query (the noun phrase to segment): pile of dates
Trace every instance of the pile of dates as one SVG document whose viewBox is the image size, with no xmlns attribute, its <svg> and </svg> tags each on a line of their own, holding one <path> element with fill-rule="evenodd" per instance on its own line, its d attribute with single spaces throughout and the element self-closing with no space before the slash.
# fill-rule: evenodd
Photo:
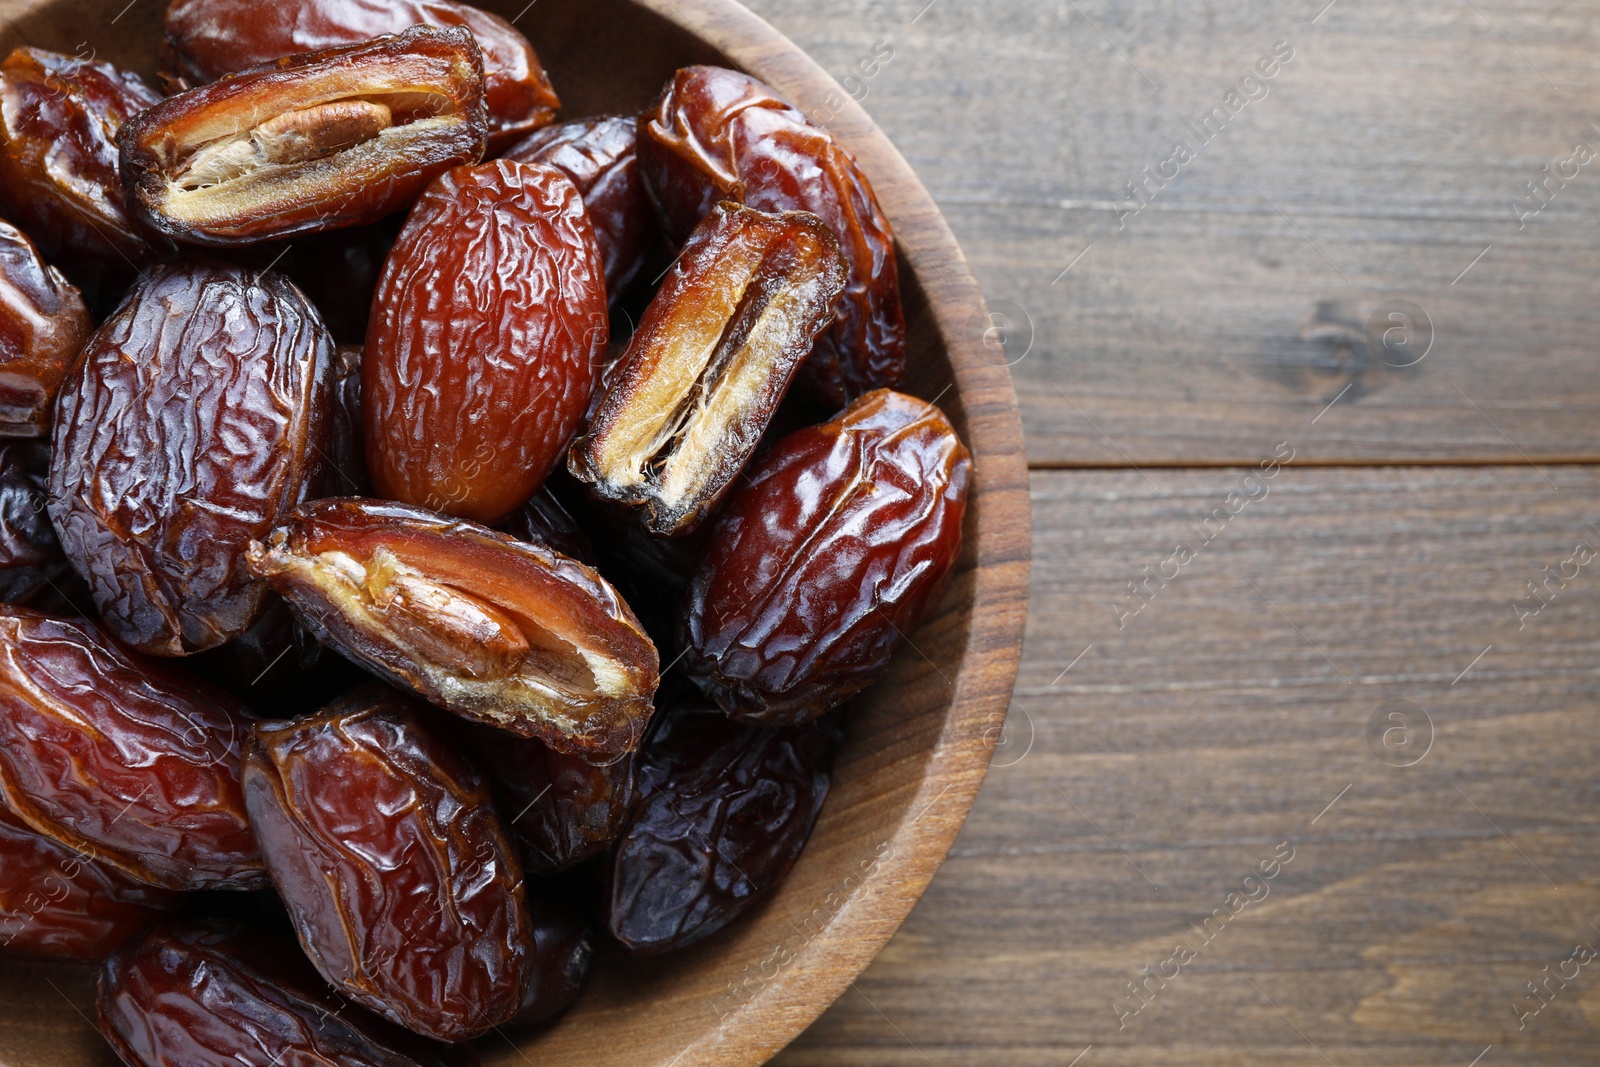
<svg viewBox="0 0 1600 1067">
<path fill-rule="evenodd" d="M 654 956 L 708 938 L 769 894 L 794 865 L 825 803 L 844 702 L 877 680 L 942 593 L 958 556 L 972 461 L 937 406 L 896 391 L 907 349 L 893 236 L 870 185 L 847 150 L 759 81 L 726 68 L 683 68 L 640 114 L 557 121 L 559 101 L 527 39 L 502 18 L 450 0 L 173 0 L 156 84 L 105 63 L 22 47 L 0 63 L 0 911 L 0 953 L 98 963 L 98 1026 L 126 1064 L 463 1064 L 486 1031 L 545 1022 L 574 1001 L 596 951 Z"/>
</svg>

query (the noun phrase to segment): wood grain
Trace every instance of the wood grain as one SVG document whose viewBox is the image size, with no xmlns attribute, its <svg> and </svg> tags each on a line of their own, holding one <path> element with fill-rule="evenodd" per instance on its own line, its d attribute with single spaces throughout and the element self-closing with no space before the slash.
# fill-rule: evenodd
<svg viewBox="0 0 1600 1067">
<path fill-rule="evenodd" d="M 1600 456 L 1600 381 L 1593 356 L 1600 292 L 1592 248 L 1600 210 L 1600 173 L 1586 165 L 1522 228 L 1508 205 L 1580 142 L 1600 150 L 1593 100 L 1600 91 L 1600 4 L 1587 0 L 1560 3 L 1336 0 L 1306 0 L 1221 3 L 1214 0 L 818 0 L 802 5 L 755 0 L 751 4 L 841 79 L 889 41 L 894 60 L 852 86 L 940 203 L 995 314 L 1006 316 L 1030 455 L 1035 464 L 1100 466 L 1251 462 L 1262 442 L 1338 398 L 1345 415 L 1302 436 L 1303 462 L 1486 461 Z M 1416 366 L 1368 341 L 1367 320 L 1389 300 L 1410 300 L 1432 319 L 1436 343 Z M 1190 129 L 1280 40 L 1296 54 L 1207 144 Z M 1183 139 L 1198 155 L 1120 229 L 1118 212 L 1137 205 L 1126 184 L 1169 157 Z"/>
<path fill-rule="evenodd" d="M 1252 469 L 1034 473 L 1035 555 L 1032 613 L 1010 720 L 983 792 L 946 865 L 903 930 L 849 993 L 775 1063 L 1066 1065 L 1092 1044 L 1079 1064 L 1467 1064 L 1491 1044 L 1483 1065 L 1600 1063 L 1600 973 L 1587 966 L 1519 1030 L 1514 1005 L 1538 1005 L 1522 986 L 1558 968 L 1576 945 L 1600 946 L 1595 700 L 1600 684 L 1600 557 L 1591 561 L 1535 615 L 1518 618 L 1528 582 L 1557 572 L 1579 544 L 1600 552 L 1600 470 L 1551 468 L 1553 486 L 1529 465 L 1479 468 L 1304 469 L 1291 464 L 1266 481 L 1245 480 Z M 1125 603 L 1126 582 L 1160 566 L 1180 541 L 1198 551 L 1121 629 L 1108 605 Z M 1159 971 L 1181 941 L 1196 957 L 1119 1027 L 1142 966 Z M 1369 726 L 1396 710 L 1412 715 L 1411 746 L 1372 744 Z M 1195 930 L 1236 891 L 1259 895 L 1205 940 Z M 1295 855 L 1262 890 L 1243 880 L 1286 841 Z M 1234 493 L 1255 494 L 1206 543 L 1197 530 Z"/>
</svg>

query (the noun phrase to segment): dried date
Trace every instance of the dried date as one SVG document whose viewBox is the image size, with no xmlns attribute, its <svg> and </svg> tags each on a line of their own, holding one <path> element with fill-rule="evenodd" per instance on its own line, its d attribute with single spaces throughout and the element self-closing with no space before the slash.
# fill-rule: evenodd
<svg viewBox="0 0 1600 1067">
<path fill-rule="evenodd" d="M 36 441 L 0 441 L 0 603 L 33 606 L 45 611 L 72 614 L 94 610 L 87 588 L 68 564 L 47 514 L 49 450 L 47 443 Z"/>
<path fill-rule="evenodd" d="M 583 199 L 603 261 L 609 302 L 614 305 L 642 268 L 657 235 L 654 213 L 637 168 L 637 119 L 632 116 L 598 116 L 543 128 L 507 150 L 503 157 L 517 162 L 544 164 L 563 171 L 577 187 Z"/>
<path fill-rule="evenodd" d="M 403 1031 L 335 996 L 293 948 L 274 936 L 229 922 L 202 921 L 170 924 L 124 946 L 103 965 L 98 980 L 97 1015 L 100 1031 L 128 1067 L 238 1067 L 242 1064 L 365 1067 L 476 1067 L 478 1057 L 468 1049 L 452 1049 Z"/>
<path fill-rule="evenodd" d="M 133 74 L 107 64 L 32 48 L 17 48 L 0 65 L 0 204 L 9 218 L 27 232 L 50 262 L 60 265 L 78 283 L 98 296 L 127 283 L 151 257 L 154 250 L 126 213 L 114 139 L 120 126 L 139 112 L 158 103 L 162 98 Z"/>
<path fill-rule="evenodd" d="M 924 614 L 937 603 L 958 555 L 971 467 L 970 455 L 939 408 L 913 397 L 884 390 L 865 395 L 827 424 L 795 432 L 780 442 L 730 498 L 712 531 L 706 553 L 690 586 L 682 632 L 686 674 L 730 715 L 774 726 L 802 722 L 827 711 L 878 679 Z"/>
<path fill-rule="evenodd" d="M 125 123 L 117 134 L 127 204 L 142 223 L 177 240 L 204 245 L 227 246 L 369 223 L 409 205 L 436 176 L 453 166 L 482 158 L 487 134 L 481 49 L 467 30 L 416 27 L 401 34 L 279 60 L 172 97 Z"/>
<path fill-rule="evenodd" d="M 287 280 L 273 273 L 203 262 L 157 267 L 144 277 L 117 313 L 92 336 L 80 367 L 62 388 L 54 430 L 49 512 L 68 558 L 89 583 L 105 621 L 118 638 L 149 654 L 178 656 L 216 646 L 246 631 L 258 614 L 267 591 L 246 570 L 242 550 L 323 483 L 333 345 L 316 312 Z"/>
<path fill-rule="evenodd" d="M 742 73 L 717 67 L 699 66 L 680 69 L 653 107 L 640 117 L 638 162 L 669 238 L 680 242 L 720 200 L 731 199 L 765 212 L 797 210 L 815 213 L 834 231 L 850 269 L 849 283 L 835 309 L 835 325 L 819 340 L 801 377 L 814 393 L 836 408 L 871 389 L 896 385 L 905 367 L 906 341 L 893 234 L 870 185 L 849 152 L 766 85 Z"/>
<path fill-rule="evenodd" d="M 256 888 L 266 884 L 265 872 L 245 811 L 240 783 L 240 752 L 249 728 L 246 710 L 223 692 L 163 664 L 120 648 L 91 621 L 48 617 L 22 608 L 0 606 L 0 799 L 31 828 L 144 881 L 170 889 Z"/>
<path fill-rule="evenodd" d="M 280 0 L 266 5 L 255 0 L 174 0 L 167 9 L 162 57 L 164 79 L 172 89 L 188 88 L 287 56 L 361 42 L 387 34 L 400 34 L 412 26 L 461 27 L 470 31 L 483 51 L 492 152 L 501 150 L 526 133 L 550 123 L 561 104 L 527 38 L 502 17 L 453 0 L 390 0 L 381 4 L 358 0 Z"/>
<path fill-rule="evenodd" d="M 647 722 L 658 677 L 658 656 L 627 604 L 594 570 L 547 547 L 405 505 L 369 500 L 326 500 L 300 507 L 265 543 L 250 546 L 249 567 L 282 594 L 313 633 L 374 673 L 466 718 L 543 741 L 559 751 L 603 764 L 635 748 Z"/>
<path fill-rule="evenodd" d="M 124 941 L 152 925 L 178 904 L 179 896 L 134 879 L 94 859 L 93 853 L 75 849 L 34 831 L 5 808 L 0 808 L 0 955 L 92 961 L 101 959 Z"/>
<path fill-rule="evenodd" d="M 641 754 L 639 776 L 640 802 L 609 862 L 606 893 L 607 923 L 611 934 L 635 955 L 647 956 L 685 947 L 722 929 L 786 877 L 807 841 L 829 789 L 834 730 L 827 719 L 779 730 L 733 722 L 717 712 L 683 707 L 664 715 Z"/>
<path fill-rule="evenodd" d="M 714 207 L 689 238 L 673 270 L 652 301 L 620 361 L 607 371 L 605 394 L 569 453 L 568 470 L 601 497 L 639 508 L 645 527 L 666 537 L 690 532 L 711 512 L 749 458 L 818 334 L 832 322 L 832 306 L 845 285 L 846 271 L 837 240 L 818 217 L 797 211 L 773 215 L 725 202 Z"/>
<path fill-rule="evenodd" d="M 34 438 L 48 436 L 54 400 L 61 384 L 93 328 L 79 290 L 42 259 L 34 244 L 19 229 L 0 221 L 0 437 Z"/>
<path fill-rule="evenodd" d="M 427 708 L 382 686 L 359 689 L 307 720 L 258 723 L 245 772 L 246 800 L 273 880 L 288 908 L 302 947 L 323 977 L 352 1000 L 409 1029 L 444 1041 L 466 1040 L 512 1018 L 521 1007 L 535 953 L 534 928 L 524 900 L 522 873 L 499 822 L 486 786 L 429 721 Z"/>
<path fill-rule="evenodd" d="M 499 161 L 449 171 L 432 185 L 413 210 L 386 264 L 375 299 L 361 368 L 367 461 L 377 495 L 488 523 L 504 519 L 538 490 L 579 426 L 608 337 L 604 281 L 594 237 L 579 192 L 559 170 L 537 165 Z"/>
<path fill-rule="evenodd" d="M 551 900 L 540 898 L 531 902 L 534 919 L 535 961 L 520 1010 L 512 1022 L 524 1025 L 543 1023 L 568 1008 L 578 996 L 593 957 L 593 934 L 588 922 L 574 909 Z"/>
<path fill-rule="evenodd" d="M 591 566 L 595 566 L 595 551 L 591 539 L 547 482 L 525 504 L 495 528 L 520 540 L 543 544 L 566 556 Z"/>
</svg>

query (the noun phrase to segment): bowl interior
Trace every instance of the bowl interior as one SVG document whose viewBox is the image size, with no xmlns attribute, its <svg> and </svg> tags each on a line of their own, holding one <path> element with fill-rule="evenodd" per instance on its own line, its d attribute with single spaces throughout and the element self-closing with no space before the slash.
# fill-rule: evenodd
<svg viewBox="0 0 1600 1067">
<path fill-rule="evenodd" d="M 982 302 L 938 213 L 896 152 L 847 97 L 828 99 L 838 85 L 772 29 L 728 0 L 535 0 L 485 0 L 481 5 L 516 21 L 535 44 L 563 101 L 563 117 L 640 110 L 679 66 L 702 62 L 740 67 L 768 81 L 805 110 L 845 103 L 831 127 L 859 157 L 901 239 L 901 278 L 910 336 L 911 366 L 904 390 L 940 403 L 975 454 L 976 475 L 959 566 L 939 610 L 914 633 L 887 677 L 851 704 L 830 796 L 808 847 L 783 887 L 734 926 L 682 953 L 647 962 L 603 950 L 578 1005 L 546 1030 L 492 1033 L 477 1043 L 486 1065 L 758 1063 L 786 1043 L 842 992 L 900 924 L 942 859 L 976 793 L 1015 673 L 1025 596 L 1028 529 L 1026 479 L 1009 376 L 982 358 Z M 52 1067 L 116 1062 L 93 1028 L 93 969 L 78 966 L 8 963 L 0 967 L 0 1066 Z M 98 57 L 153 75 L 164 4 L 155 0 L 0 0 L 0 41 Z"/>
</svg>

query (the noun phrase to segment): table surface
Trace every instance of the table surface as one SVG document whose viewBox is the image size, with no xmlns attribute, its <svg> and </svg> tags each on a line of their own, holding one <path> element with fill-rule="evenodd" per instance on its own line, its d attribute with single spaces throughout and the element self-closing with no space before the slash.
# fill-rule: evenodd
<svg viewBox="0 0 1600 1067">
<path fill-rule="evenodd" d="M 1594 251 L 1600 208 L 1600 3 L 1520 0 L 994 0 L 748 0 L 853 90 L 918 171 L 957 233 L 1009 348 L 1034 470 L 1033 606 L 1009 725 L 975 808 L 946 865 L 902 930 L 854 988 L 776 1061 L 782 1065 L 1467 1064 L 1600 1062 L 1600 968 L 1588 966 L 1600 936 L 1595 712 L 1600 648 L 1600 377 L 1593 354 L 1600 294 Z"/>
</svg>

